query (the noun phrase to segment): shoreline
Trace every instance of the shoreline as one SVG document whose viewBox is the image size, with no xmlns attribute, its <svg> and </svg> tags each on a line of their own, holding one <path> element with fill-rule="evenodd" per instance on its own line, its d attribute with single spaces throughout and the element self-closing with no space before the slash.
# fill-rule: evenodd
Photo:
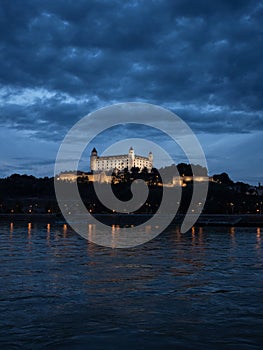
<svg viewBox="0 0 263 350">
<path fill-rule="evenodd" d="M 201 214 L 194 226 L 258 226 L 263 227 L 263 215 L 261 214 Z M 150 214 L 94 214 L 94 217 L 100 221 L 108 225 L 118 225 L 122 226 L 139 225 L 150 219 L 154 215 Z M 63 223 L 67 222 L 61 214 L 28 214 L 20 213 L 22 214 L 5 213 L 0 215 L 0 222 L 4 220 L 10 220 L 15 222 L 19 221 L 34 222 L 38 221 L 42 222 Z M 177 214 L 170 225 L 176 224 L 180 225 L 184 219 L 184 214 Z M 76 217 L 80 220 L 84 217 L 80 215 Z M 171 215 L 164 215 L 159 218 L 164 218 Z"/>
</svg>

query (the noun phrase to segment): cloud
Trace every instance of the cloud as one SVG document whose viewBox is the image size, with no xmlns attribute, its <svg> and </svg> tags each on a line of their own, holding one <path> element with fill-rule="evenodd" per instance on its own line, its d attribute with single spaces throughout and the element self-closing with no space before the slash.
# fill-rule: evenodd
<svg viewBox="0 0 263 350">
<path fill-rule="evenodd" d="M 261 1 L 244 0 L 236 1 L 228 0 L 212 1 L 179 0 L 175 2 L 166 0 L 148 1 L 87 1 L 37 0 L 3 2 L 0 11 L 0 108 L 0 123 L 2 128 L 30 131 L 32 138 L 59 142 L 71 126 L 83 116 L 99 108 L 116 102 L 135 101 L 148 102 L 170 108 L 187 122 L 197 133 L 216 134 L 252 134 L 263 127 L 263 92 L 262 85 L 263 67 L 262 56 L 263 52 L 262 24 L 263 6 Z"/>
</svg>

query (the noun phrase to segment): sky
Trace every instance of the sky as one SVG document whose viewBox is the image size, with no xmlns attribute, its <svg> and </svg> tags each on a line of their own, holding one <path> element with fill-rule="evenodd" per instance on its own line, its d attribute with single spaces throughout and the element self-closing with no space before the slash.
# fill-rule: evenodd
<svg viewBox="0 0 263 350">
<path fill-rule="evenodd" d="M 204 150 L 210 174 L 227 172 L 233 180 L 252 183 L 263 182 L 263 59 L 263 1 L 251 0 L 206 0 L 146 0 L 142 1 L 30 0 L 0 1 L 0 178 L 15 173 L 24 173 L 39 176 L 52 176 L 57 152 L 63 139 L 71 127 L 84 116 L 102 107 L 121 102 L 145 102 L 161 106 L 175 113 L 187 123 L 196 134 Z M 119 141 L 119 133 L 128 138 L 137 137 L 125 129 L 111 134 L 111 141 Z M 100 153 L 110 144 L 96 144 Z M 147 129 L 140 129 L 140 137 L 149 135 Z M 177 163 L 185 159 L 178 153 Z"/>
</svg>

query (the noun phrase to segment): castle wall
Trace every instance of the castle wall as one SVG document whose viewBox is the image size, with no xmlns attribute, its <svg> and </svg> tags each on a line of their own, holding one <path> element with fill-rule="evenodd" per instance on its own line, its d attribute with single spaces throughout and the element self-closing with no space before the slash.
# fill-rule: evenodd
<svg viewBox="0 0 263 350">
<path fill-rule="evenodd" d="M 96 172 L 96 171 L 100 172 L 105 171 L 105 172 L 112 171 L 115 169 L 122 170 L 127 167 L 129 171 L 133 167 L 138 167 L 142 170 L 145 166 L 149 171 L 153 168 L 152 154 L 149 154 L 149 157 L 136 156 L 132 148 L 131 148 L 128 154 L 124 155 L 108 156 L 103 156 L 99 157 L 96 152 L 93 151 L 90 158 L 90 169 Z"/>
</svg>

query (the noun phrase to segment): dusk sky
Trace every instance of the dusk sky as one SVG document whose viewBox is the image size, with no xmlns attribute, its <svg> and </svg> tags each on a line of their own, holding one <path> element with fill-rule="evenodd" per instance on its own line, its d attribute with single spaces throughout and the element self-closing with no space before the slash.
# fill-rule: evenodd
<svg viewBox="0 0 263 350">
<path fill-rule="evenodd" d="M 57 152 L 60 144 L 69 129 L 84 116 L 99 108 L 119 102 L 145 102 L 159 105 L 174 112 L 186 122 L 197 135 L 206 155 L 210 175 L 226 171 L 234 181 L 240 180 L 251 183 L 263 182 L 263 1 L 233 0 L 210 1 L 186 0 L 125 1 L 57 0 L 12 1 L 0 0 L 0 94 L 1 114 L 0 143 L 1 155 L 0 178 L 15 173 L 25 173 L 40 176 L 52 176 Z M 139 133 L 141 138 L 149 132 L 143 127 Z M 111 137 L 112 142 L 119 140 L 116 130 Z M 121 136 L 137 137 L 128 131 Z M 184 160 L 178 156 L 177 162 Z"/>
</svg>

